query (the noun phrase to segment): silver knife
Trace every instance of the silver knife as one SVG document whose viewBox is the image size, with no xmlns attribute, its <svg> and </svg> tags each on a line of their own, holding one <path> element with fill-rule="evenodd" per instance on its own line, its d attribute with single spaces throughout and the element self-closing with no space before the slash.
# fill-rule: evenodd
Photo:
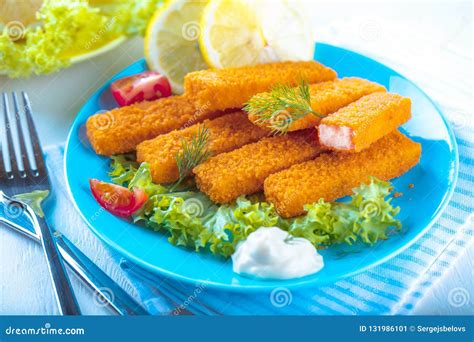
<svg viewBox="0 0 474 342">
<path fill-rule="evenodd" d="M 61 255 L 67 264 L 76 274 L 86 284 L 97 294 L 101 300 L 116 313 L 120 315 L 150 315 L 150 313 L 137 302 L 113 280 L 96 265 L 71 242 L 66 237 L 56 231 L 54 234 L 57 246 Z M 40 243 L 40 239 L 36 232 L 0 216 L 0 221 L 38 243 Z"/>
</svg>

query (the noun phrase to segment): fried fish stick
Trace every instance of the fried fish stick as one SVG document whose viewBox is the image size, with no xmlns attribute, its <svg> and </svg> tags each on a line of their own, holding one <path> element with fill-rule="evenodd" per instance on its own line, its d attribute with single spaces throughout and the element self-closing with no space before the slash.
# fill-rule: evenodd
<svg viewBox="0 0 474 342">
<path fill-rule="evenodd" d="M 411 103 L 410 99 L 393 93 L 375 93 L 363 97 L 323 119 L 320 124 L 318 129 L 320 142 L 325 146 L 334 150 L 350 152 L 358 152 L 368 147 L 373 143 L 384 136 L 395 130 L 401 125 L 410 119 L 411 115 Z"/>
<path fill-rule="evenodd" d="M 370 175 L 384 180 L 388 180 L 399 176 L 406 172 L 419 162 L 421 151 L 421 145 L 414 142 L 399 132 L 395 131 L 374 143 L 367 149 L 359 153 L 331 153 L 323 154 L 315 159 L 295 165 L 288 169 L 272 175 L 265 180 L 264 187 L 265 196 L 268 201 L 274 204 L 279 214 L 284 217 L 292 217 L 304 214 L 304 205 L 313 203 L 322 198 L 329 202 L 350 194 L 352 189 L 369 180 Z"/>
<path fill-rule="evenodd" d="M 386 90 L 382 85 L 363 79 L 355 77 L 348 77 L 337 80 L 313 84 L 309 86 L 312 110 L 322 116 L 328 115 L 366 95 L 377 92 L 385 92 Z M 300 119 L 291 122 L 287 130 L 294 131 L 313 127 L 319 124 L 321 118 L 313 114 L 310 114 Z M 249 119 L 256 124 L 265 126 L 265 122 L 258 122 L 259 117 L 253 114 L 249 114 Z M 264 97 L 266 93 L 256 94 L 256 96 Z M 274 120 L 278 120 L 277 116 Z M 286 120 L 284 124 L 288 124 Z"/>
<path fill-rule="evenodd" d="M 89 118 L 86 125 L 88 138 L 96 153 L 104 155 L 112 155 L 134 151 L 137 144 L 143 141 L 185 126 L 204 121 L 206 119 L 215 117 L 221 114 L 204 109 L 196 109 L 194 105 L 194 101 L 187 96 L 172 96 L 149 102 L 144 102 L 129 106 L 114 109 L 108 112 L 94 115 Z"/>
<path fill-rule="evenodd" d="M 206 107 L 212 110 L 223 110 L 229 108 L 239 108 L 253 96 L 258 93 L 267 91 L 277 84 L 297 85 L 302 78 L 311 84 L 335 79 L 337 75 L 335 71 L 315 61 L 293 62 L 287 62 L 280 62 L 235 68 L 217 69 L 212 69 L 192 72 L 186 75 L 184 83 L 185 93 L 191 95 L 197 99 L 196 105 L 199 107 Z"/>
<path fill-rule="evenodd" d="M 187 128 L 180 130 L 176 130 L 164 135 L 160 135 L 153 139 L 145 141 L 137 146 L 137 160 L 140 162 L 147 162 L 150 166 L 153 181 L 157 183 L 168 183 L 178 180 L 179 174 L 176 161 L 175 156 L 182 151 L 182 145 L 183 141 L 190 141 L 203 124 L 209 131 L 209 136 L 207 148 L 214 155 L 221 153 L 230 151 L 249 143 L 257 141 L 270 133 L 268 130 L 254 125 L 248 120 L 246 113 L 238 111 L 212 120 L 207 120 L 200 124 L 193 125 Z"/>
<path fill-rule="evenodd" d="M 252 96 L 259 92 L 267 90 L 277 83 L 296 84 L 302 77 L 311 83 L 333 79 L 337 76 L 333 70 L 315 62 L 281 62 L 240 68 L 215 70 L 207 70 L 191 73 L 186 76 L 186 94 L 182 96 L 174 96 L 151 102 L 146 102 L 134 105 L 115 109 L 106 113 L 93 115 L 87 122 L 87 134 L 94 149 L 98 154 L 111 155 L 133 151 L 140 142 L 182 127 L 220 116 L 222 112 L 234 108 L 240 108 Z"/>
<path fill-rule="evenodd" d="M 290 133 L 284 136 L 277 136 L 264 138 L 258 142 L 246 145 L 231 152 L 221 154 L 211 158 L 194 169 L 196 183 L 199 189 L 209 196 L 211 200 L 217 203 L 229 203 L 241 195 L 256 193 L 262 190 L 265 178 L 274 173 L 301 162 L 312 159 L 321 153 L 322 149 L 317 142 L 315 130 L 311 129 Z"/>
</svg>

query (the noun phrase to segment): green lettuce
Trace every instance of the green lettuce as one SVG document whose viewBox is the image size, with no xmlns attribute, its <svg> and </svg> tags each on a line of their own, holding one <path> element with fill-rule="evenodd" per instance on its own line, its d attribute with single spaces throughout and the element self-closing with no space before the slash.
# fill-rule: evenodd
<svg viewBox="0 0 474 342">
<path fill-rule="evenodd" d="M 116 19 L 115 30 L 126 35 L 132 35 L 137 34 L 144 35 L 148 24 L 149 20 L 158 9 L 166 2 L 162 0 L 119 0 L 119 5 L 114 8 L 109 15 Z"/>
<path fill-rule="evenodd" d="M 143 34 L 146 24 L 156 10 L 164 3 L 160 0 L 144 0 L 140 1 L 124 0 L 115 1 L 111 6 L 101 8 L 92 6 L 85 0 L 70 0 L 66 1 L 46 0 L 36 14 L 40 24 L 34 27 L 24 27 L 19 23 L 7 24 L 0 32 L 0 73 L 5 73 L 10 77 L 24 77 L 34 74 L 46 74 L 68 66 L 71 62 L 70 58 L 75 55 L 94 50 L 104 44 L 124 35 Z"/>
<path fill-rule="evenodd" d="M 234 204 L 217 206 L 205 195 L 191 186 L 191 189 L 181 189 L 171 192 L 172 186 L 153 184 L 148 163 L 142 163 L 139 167 L 126 156 L 117 156 L 112 159 L 110 174 L 114 183 L 127 186 L 131 189 L 135 187 L 145 190 L 149 197 L 143 208 L 132 217 L 134 221 L 143 223 L 152 229 L 166 232 L 169 236 L 169 242 L 199 251 L 203 249 L 208 250 L 217 255 L 228 257 L 234 252 L 237 243 L 245 238 L 252 232 L 262 226 L 272 226 L 277 225 L 279 218 L 272 204 L 252 201 L 244 197 L 238 198 Z"/>
<path fill-rule="evenodd" d="M 134 177 L 136 173 L 139 166 L 133 159 L 133 157 L 126 155 L 120 155 L 116 156 L 111 156 L 111 163 L 110 168 L 109 175 L 112 179 L 113 183 L 123 186 L 129 183 Z"/>
<path fill-rule="evenodd" d="M 214 254 L 220 254 L 224 256 L 230 256 L 234 251 L 238 242 L 246 239 L 248 235 L 261 227 L 277 226 L 279 218 L 272 204 L 264 202 L 253 202 L 241 196 L 232 204 L 220 206 L 204 223 L 205 229 L 200 235 L 201 241 L 201 245 L 207 245 Z"/>
<path fill-rule="evenodd" d="M 335 202 L 329 203 L 322 200 L 305 206 L 307 214 L 292 220 L 288 230 L 291 235 L 306 238 L 316 246 L 343 243 L 351 244 L 359 240 L 368 244 L 373 244 L 380 240 L 387 239 L 387 232 L 391 227 L 398 231 L 401 227 L 401 222 L 394 217 L 399 213 L 399 207 L 393 207 L 391 203 L 392 199 L 389 195 L 392 189 L 391 183 L 382 181 L 372 177 L 369 184 L 362 184 L 357 188 L 353 189 L 353 194 L 349 202 Z"/>
<path fill-rule="evenodd" d="M 199 251 L 204 250 L 226 258 L 233 254 L 238 243 L 244 240 L 253 232 L 261 227 L 277 226 L 288 231 L 291 236 L 307 238 L 316 247 L 320 247 L 343 243 L 351 244 L 357 241 L 370 244 L 385 239 L 390 228 L 398 229 L 402 226 L 395 217 L 400 210 L 391 205 L 391 184 L 372 178 L 369 184 L 363 184 L 355 189 L 350 201 L 329 203 L 322 200 L 306 206 L 307 214 L 294 219 L 283 219 L 277 213 L 273 205 L 262 200 L 261 196 L 241 197 L 231 204 L 216 205 L 204 194 L 198 191 L 192 182 L 177 190 L 171 185 L 153 184 L 148 163 L 139 165 L 123 155 L 112 158 L 110 175 L 115 183 L 127 186 L 131 189 L 135 187 L 145 190 L 149 197 L 143 208 L 132 217 L 135 222 L 140 222 L 152 229 L 166 233 L 170 243 Z"/>
</svg>

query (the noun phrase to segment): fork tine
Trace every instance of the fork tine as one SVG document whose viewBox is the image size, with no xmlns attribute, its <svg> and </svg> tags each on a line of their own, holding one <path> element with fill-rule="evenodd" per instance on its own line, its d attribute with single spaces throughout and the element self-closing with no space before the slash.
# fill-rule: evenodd
<svg viewBox="0 0 474 342">
<path fill-rule="evenodd" d="M 2 148 L 2 152 L 4 152 L 4 158 L 6 173 L 8 179 L 12 179 L 14 177 L 14 173 L 17 169 L 16 160 L 15 161 L 13 142 L 11 131 L 11 127 L 9 117 L 9 104 L 7 94 L 3 92 L 3 107 L 5 127 L 5 132 L 2 143 L 5 145 Z"/>
<path fill-rule="evenodd" d="M 46 172 L 42 150 L 32 116 L 31 109 L 31 105 L 30 101 L 26 92 L 22 91 L 22 95 L 25 112 L 26 119 L 27 123 L 27 127 L 31 141 L 34 157 L 35 167 L 32 167 L 32 172 L 35 177 L 42 175 L 43 177 L 47 175 Z"/>
<path fill-rule="evenodd" d="M 29 163 L 27 159 L 27 155 L 23 133 L 21 119 L 21 114 L 19 108 L 18 102 L 18 98 L 16 92 L 13 92 L 12 94 L 14 111 L 15 113 L 16 128 L 18 135 L 18 141 L 20 149 L 20 159 L 22 159 L 17 162 L 22 164 L 19 166 L 20 172 L 20 177 L 25 179 L 26 175 L 26 169 Z"/>
</svg>

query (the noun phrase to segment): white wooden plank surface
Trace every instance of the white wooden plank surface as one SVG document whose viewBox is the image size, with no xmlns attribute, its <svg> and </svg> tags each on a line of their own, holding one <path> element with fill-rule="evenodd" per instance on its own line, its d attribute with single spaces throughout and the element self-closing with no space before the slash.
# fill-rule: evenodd
<svg viewBox="0 0 474 342">
<path fill-rule="evenodd" d="M 471 1 L 356 1 L 306 1 L 307 12 L 313 23 L 316 40 L 346 47 L 375 58 L 405 75 L 421 86 L 443 109 L 454 122 L 462 120 L 468 130 L 473 123 L 473 6 Z M 54 144 L 65 141 L 68 129 L 75 115 L 86 99 L 108 78 L 143 55 L 141 39 L 133 39 L 111 52 L 49 76 L 34 77 L 26 80 L 10 80 L 0 76 L 0 91 L 26 90 L 30 93 L 37 118 L 37 124 L 43 144 Z M 2 228 L 0 234 L 0 314 L 50 314 L 56 312 L 45 265 L 39 247 Z M 474 246 L 471 244 L 459 261 L 452 265 L 446 277 L 433 286 L 415 310 L 415 314 L 474 314 L 474 308 L 472 290 L 474 286 Z M 85 289 L 81 288 L 78 292 L 85 314 L 105 314 L 105 310 L 99 306 Z M 470 290 L 471 298 L 464 306 L 454 307 L 447 302 L 450 292 L 459 287 Z M 95 260 L 112 274 L 120 271 L 107 266 L 107 254 Z M 84 232 L 78 244 L 89 251 L 90 232 Z M 74 226 L 74 222 L 64 220 L 65 224 Z"/>
</svg>

